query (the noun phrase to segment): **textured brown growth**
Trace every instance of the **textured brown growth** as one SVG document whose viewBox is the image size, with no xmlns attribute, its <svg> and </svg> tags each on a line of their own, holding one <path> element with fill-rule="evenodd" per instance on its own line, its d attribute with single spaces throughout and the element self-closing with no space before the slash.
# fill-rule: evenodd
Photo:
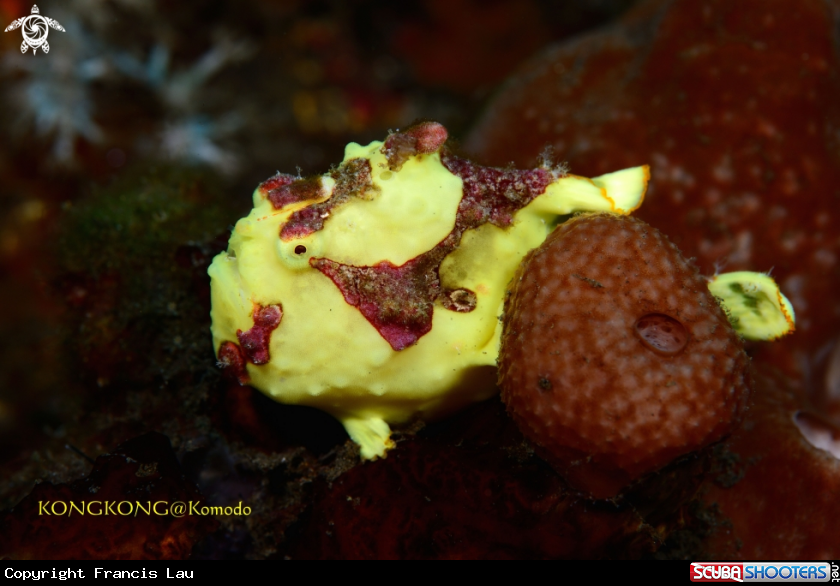
<svg viewBox="0 0 840 586">
<path fill-rule="evenodd" d="M 573 486 L 601 499 L 614 496 L 632 481 L 671 462 L 675 458 L 715 442 L 730 432 L 743 416 L 750 388 L 749 363 L 741 342 L 695 267 L 687 262 L 665 236 L 638 219 L 603 214 L 580 216 L 560 226 L 523 264 L 506 307 L 500 363 L 500 381 L 503 399 L 521 429 Z"/>
<path fill-rule="evenodd" d="M 279 325 L 283 315 L 281 304 L 262 306 L 256 305 L 253 313 L 254 326 L 246 332 L 237 329 L 237 337 L 248 360 L 255 365 L 267 364 L 270 360 L 269 344 L 271 334 Z"/>
<path fill-rule="evenodd" d="M 333 281 L 340 290 L 348 304 L 358 307 L 363 315 L 396 351 L 405 349 L 431 330 L 435 302 L 439 301 L 446 310 L 468 312 L 475 309 L 477 301 L 475 293 L 466 289 L 442 291 L 440 286 L 439 269 L 441 262 L 457 248 L 464 232 L 488 222 L 504 227 L 511 224 L 513 214 L 541 194 L 555 177 L 552 172 L 542 168 L 534 170 L 506 170 L 483 167 L 442 152 L 442 162 L 452 173 L 463 179 L 463 195 L 458 208 L 454 227 L 450 234 L 433 248 L 398 267 L 386 261 L 372 266 L 352 266 L 324 258 L 310 258 L 310 265 L 319 270 Z"/>
<path fill-rule="evenodd" d="M 351 197 L 370 198 L 374 187 L 371 180 L 371 170 L 369 160 L 359 158 L 348 161 L 332 172 L 331 176 L 336 182 L 331 197 L 325 201 L 308 206 L 293 213 L 280 231 L 280 238 L 285 241 L 304 237 L 323 228 L 325 220 L 329 217 L 333 209 L 349 201 Z M 308 191 L 302 187 L 300 193 L 305 195 Z"/>
<path fill-rule="evenodd" d="M 382 152 L 387 158 L 390 170 L 394 171 L 399 170 L 410 157 L 419 154 L 428 154 L 436 151 L 443 146 L 448 137 L 448 132 L 442 124 L 435 122 L 423 122 L 410 126 L 405 131 L 389 134 L 382 148 Z"/>
</svg>

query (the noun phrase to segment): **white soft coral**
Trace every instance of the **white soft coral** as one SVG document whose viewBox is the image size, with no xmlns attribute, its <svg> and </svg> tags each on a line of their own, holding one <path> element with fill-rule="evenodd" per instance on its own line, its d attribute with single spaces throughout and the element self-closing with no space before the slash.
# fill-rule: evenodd
<svg viewBox="0 0 840 586">
<path fill-rule="evenodd" d="M 58 164 L 67 165 L 73 163 L 76 139 L 82 138 L 93 143 L 100 142 L 104 135 L 93 119 L 93 106 L 90 87 L 91 82 L 104 76 L 108 69 L 106 62 L 97 50 L 97 42 L 76 18 L 66 16 L 68 34 L 62 36 L 61 49 L 53 52 L 48 58 L 34 58 L 30 55 L 8 54 L 2 62 L 4 70 L 24 72 L 26 77 L 12 84 L 7 95 L 13 110 L 20 114 L 15 128 L 21 133 L 33 125 L 38 136 L 52 137 L 52 157 Z"/>
<path fill-rule="evenodd" d="M 235 133 L 242 125 L 240 118 L 233 113 L 214 120 L 200 112 L 198 106 L 207 102 L 207 82 L 215 75 L 230 64 L 246 59 L 252 54 L 252 46 L 243 42 L 236 42 L 224 37 L 188 68 L 178 71 L 170 71 L 170 53 L 164 45 L 157 45 L 152 49 L 146 61 L 142 62 L 131 55 L 121 54 L 114 57 L 113 64 L 123 74 L 149 87 L 166 108 L 168 115 L 154 141 L 144 141 L 146 145 L 154 144 L 154 150 L 167 159 L 197 164 L 208 164 L 225 173 L 233 173 L 239 164 L 235 155 L 219 146 L 218 142 Z"/>
<path fill-rule="evenodd" d="M 12 78 L 7 86 L 6 99 L 10 111 L 16 113 L 15 129 L 19 135 L 30 135 L 34 126 L 35 135 L 51 141 L 52 161 L 62 166 L 74 165 L 78 140 L 101 144 L 109 133 L 96 123 L 97 103 L 93 96 L 92 82 L 100 80 L 103 94 L 129 79 L 139 83 L 149 90 L 165 113 L 159 123 L 133 138 L 141 152 L 153 157 L 190 164 L 207 164 L 225 173 L 233 173 L 238 166 L 235 155 L 220 145 L 242 127 L 241 118 L 234 114 L 219 116 L 207 112 L 207 105 L 213 102 L 214 93 L 208 82 L 222 70 L 253 55 L 251 44 L 234 41 L 221 33 L 213 46 L 194 62 L 178 69 L 171 67 L 169 49 L 162 41 L 154 45 L 144 60 L 127 50 L 108 44 L 95 32 L 107 24 L 96 19 L 83 21 L 67 11 L 57 15 L 66 28 L 59 46 L 46 58 L 34 58 L 30 55 L 7 54 L 2 62 L 2 68 Z M 75 0 L 74 5 L 84 4 L 84 0 Z M 167 36 L 163 29 L 158 36 Z M 99 7 L 109 14 L 106 6 Z"/>
</svg>

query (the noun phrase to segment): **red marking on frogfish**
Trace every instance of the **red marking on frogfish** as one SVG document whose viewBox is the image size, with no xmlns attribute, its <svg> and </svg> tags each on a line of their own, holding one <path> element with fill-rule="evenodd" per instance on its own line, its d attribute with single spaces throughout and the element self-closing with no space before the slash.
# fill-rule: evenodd
<svg viewBox="0 0 840 586">
<path fill-rule="evenodd" d="M 459 206 L 457 222 L 461 222 L 466 228 L 473 228 L 488 222 L 501 227 L 510 226 L 514 213 L 543 193 L 549 184 L 561 176 L 549 170 L 542 168 L 530 170 L 501 169 L 481 166 L 467 160 L 445 154 L 441 160 L 448 170 L 463 180 L 464 194 Z"/>
<path fill-rule="evenodd" d="M 432 271 L 434 277 L 430 283 L 423 278 L 429 266 L 425 254 L 398 267 L 386 261 L 367 267 L 357 267 L 340 263 L 324 258 L 310 258 L 310 264 L 332 280 L 341 292 L 346 302 L 358 309 L 395 351 L 399 351 L 417 342 L 419 338 L 429 332 L 432 326 L 433 302 L 440 290 L 436 269 Z"/>
<path fill-rule="evenodd" d="M 323 258 L 310 258 L 310 264 L 332 280 L 349 304 L 357 308 L 396 352 L 414 344 L 431 329 L 435 301 L 440 302 L 446 310 L 465 312 L 474 310 L 478 299 L 474 292 L 464 289 L 442 291 L 438 272 L 441 262 L 458 247 L 464 232 L 488 222 L 501 227 L 510 226 L 514 213 L 543 193 L 548 185 L 560 176 L 558 171 L 541 168 L 530 170 L 501 169 L 484 167 L 451 155 L 444 146 L 449 134 L 440 123 L 424 122 L 389 136 L 382 148 L 391 169 L 397 170 L 412 156 L 441 151 L 441 161 L 448 170 L 463 180 L 463 192 L 452 231 L 433 248 L 398 267 L 386 261 L 370 266 L 351 266 Z M 376 195 L 368 159 L 358 158 L 346 162 L 330 174 L 336 183 L 329 198 L 293 212 L 280 231 L 281 240 L 288 241 L 304 237 L 323 228 L 332 211 L 355 197 L 366 199 Z M 320 180 L 316 178 L 294 181 L 292 177 L 277 175 L 260 186 L 276 209 L 294 203 L 316 199 L 322 195 Z M 255 311 L 255 326 L 247 332 L 236 332 L 247 358 L 256 365 L 269 362 L 268 341 L 282 314 L 278 306 L 271 319 L 261 317 L 270 307 Z"/>
<path fill-rule="evenodd" d="M 280 185 L 268 192 L 268 197 L 271 202 L 273 207 L 278 210 L 288 205 L 296 203 L 319 199 L 323 193 L 320 177 L 312 177 L 304 179 L 299 179 L 291 183 Z"/>
<path fill-rule="evenodd" d="M 249 362 L 257 365 L 267 364 L 270 360 L 269 345 L 271 333 L 278 327 L 282 318 L 282 307 L 278 304 L 263 306 L 257 305 L 253 313 L 254 326 L 246 332 L 237 329 L 237 337 Z"/>
<path fill-rule="evenodd" d="M 229 341 L 225 341 L 220 346 L 218 353 L 219 366 L 222 370 L 223 376 L 232 381 L 237 382 L 241 385 L 245 385 L 250 381 L 247 371 L 245 367 L 246 359 L 239 345 Z"/>
<path fill-rule="evenodd" d="M 440 302 L 446 310 L 465 312 L 474 310 L 478 301 L 475 293 L 466 289 L 442 291 L 439 276 L 439 267 L 444 258 L 457 248 L 465 231 L 489 222 L 502 227 L 510 225 L 514 213 L 539 196 L 556 177 L 556 172 L 544 169 L 522 170 L 485 168 L 443 152 L 442 161 L 449 171 L 463 179 L 464 193 L 458 208 L 453 230 L 432 249 L 399 266 L 384 261 L 372 266 L 355 266 L 343 264 L 326 258 L 311 258 L 310 264 L 332 280 L 342 293 L 346 302 L 358 309 L 395 351 L 405 349 L 431 330 L 435 301 Z M 441 138 L 436 129 L 437 139 L 427 137 L 430 144 Z"/>
<path fill-rule="evenodd" d="M 448 138 L 448 132 L 442 124 L 435 122 L 422 122 L 407 129 L 404 134 L 415 138 L 417 152 L 423 154 L 437 151 L 445 143 Z"/>
<path fill-rule="evenodd" d="M 258 186 L 257 191 L 264 197 L 268 197 L 271 192 L 283 186 L 294 183 L 297 179 L 295 176 L 278 172 L 273 176 L 263 182 Z"/>
<path fill-rule="evenodd" d="M 430 154 L 441 148 L 448 138 L 448 132 L 442 124 L 435 122 L 422 122 L 412 126 L 401 132 L 394 133 L 388 136 L 381 151 L 387 156 L 390 170 L 397 170 L 402 167 L 403 163 L 412 156 L 419 154 Z"/>
<path fill-rule="evenodd" d="M 371 169 L 369 161 L 360 158 L 350 160 L 331 173 L 335 183 L 332 195 L 329 199 L 306 207 L 293 213 L 281 229 L 280 234 L 281 240 L 286 241 L 304 237 L 323 228 L 325 220 L 329 217 L 333 209 L 349 201 L 352 196 L 363 198 L 370 197 L 373 186 L 371 178 Z M 299 195 L 310 196 L 311 187 L 301 187 Z M 318 180 L 318 192 L 320 195 L 320 180 Z"/>
</svg>

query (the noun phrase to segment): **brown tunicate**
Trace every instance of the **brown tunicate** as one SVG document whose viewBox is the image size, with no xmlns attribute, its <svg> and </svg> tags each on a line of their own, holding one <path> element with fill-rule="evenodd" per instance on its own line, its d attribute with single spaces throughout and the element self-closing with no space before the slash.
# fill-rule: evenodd
<svg viewBox="0 0 840 586">
<path fill-rule="evenodd" d="M 597 498 L 609 498 L 640 477 L 728 435 L 742 418 L 750 390 L 749 361 L 723 310 L 708 290 L 706 281 L 665 236 L 640 220 L 608 214 L 581 215 L 561 225 L 522 265 L 505 308 L 504 329 L 499 365 L 503 401 L 523 432 L 572 486 Z"/>
<path fill-rule="evenodd" d="M 837 142 L 840 119 L 840 37 L 836 0 L 642 0 L 614 26 L 549 48 L 524 64 L 489 103 L 463 145 L 472 158 L 484 164 L 530 165 L 550 145 L 580 175 L 589 176 L 644 163 L 651 164 L 652 182 L 637 216 L 666 232 L 687 256 L 694 257 L 701 271 L 770 271 L 796 310 L 796 335 L 749 348 L 757 369 L 781 369 L 785 375 L 802 382 L 803 390 L 818 409 L 840 421 L 840 396 L 822 384 L 826 352 L 840 333 L 840 236 L 837 217 L 840 176 Z"/>
</svg>

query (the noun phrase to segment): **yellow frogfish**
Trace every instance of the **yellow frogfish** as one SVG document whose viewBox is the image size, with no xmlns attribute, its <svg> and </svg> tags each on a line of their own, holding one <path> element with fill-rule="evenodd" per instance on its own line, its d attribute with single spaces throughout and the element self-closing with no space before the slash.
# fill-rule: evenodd
<svg viewBox="0 0 840 586">
<path fill-rule="evenodd" d="M 455 155 L 444 145 L 449 135 L 441 124 L 425 121 L 365 146 L 349 143 L 342 164 L 321 176 L 302 178 L 280 173 L 260 184 L 253 194 L 254 210 L 235 225 L 227 251 L 218 255 L 210 266 L 213 344 L 221 368 L 241 384 L 249 384 L 280 402 L 320 408 L 339 419 L 366 459 L 381 456 L 392 446 L 390 425 L 437 418 L 498 393 L 496 375 L 505 295 L 522 259 L 571 214 L 585 210 L 628 214 L 642 204 L 649 177 L 648 166 L 629 168 L 590 179 L 566 173 L 565 168 L 545 162 L 533 170 L 487 168 Z"/>
</svg>

